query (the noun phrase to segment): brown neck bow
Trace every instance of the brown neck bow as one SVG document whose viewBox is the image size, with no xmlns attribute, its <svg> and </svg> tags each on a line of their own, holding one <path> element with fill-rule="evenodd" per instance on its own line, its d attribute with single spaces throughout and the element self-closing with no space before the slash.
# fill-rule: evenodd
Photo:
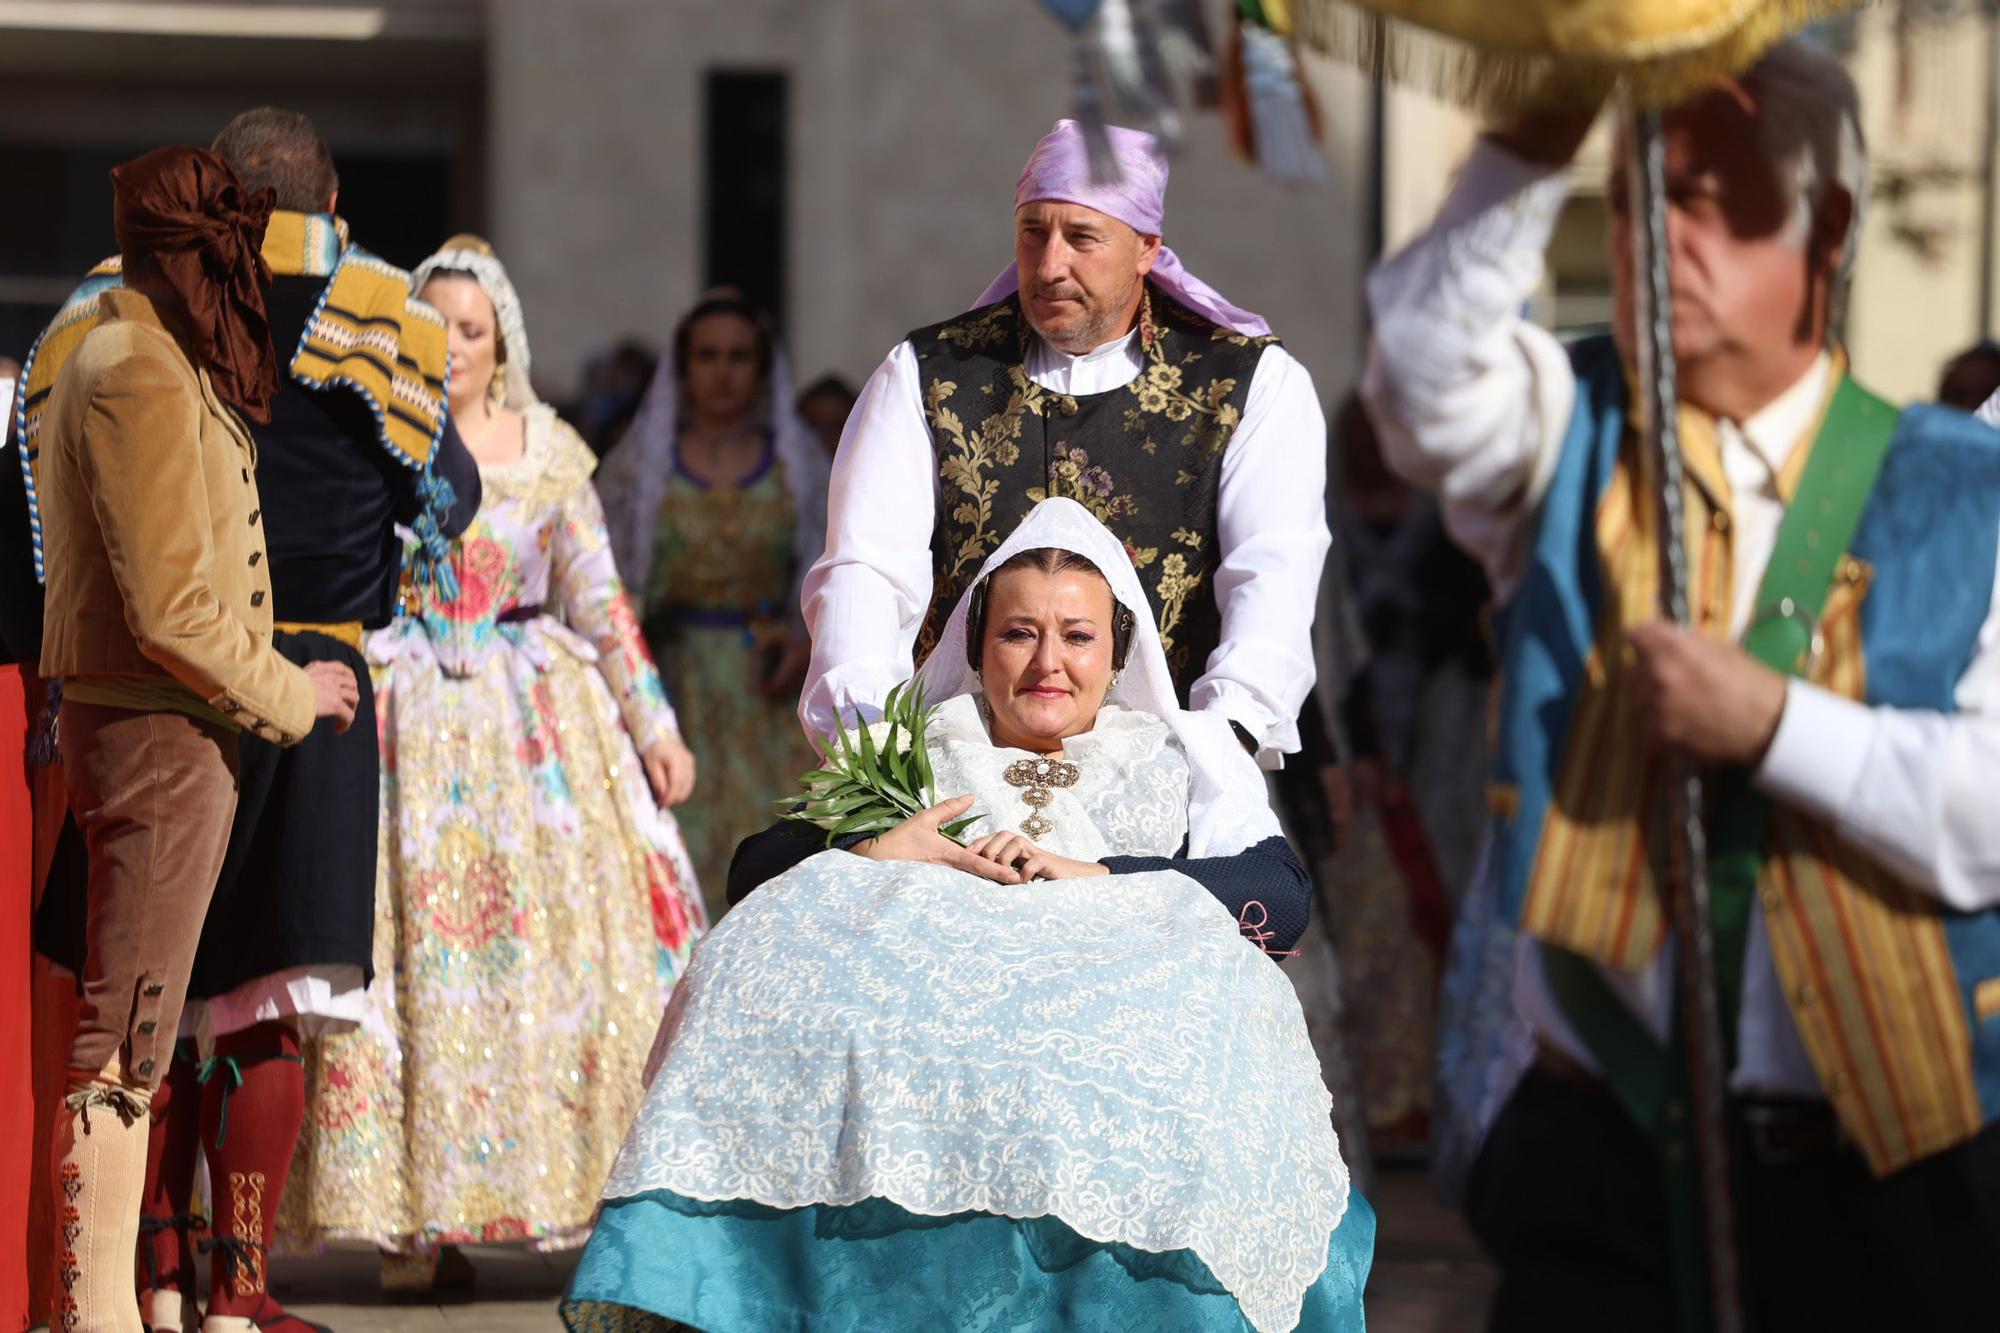
<svg viewBox="0 0 2000 1333">
<path fill-rule="evenodd" d="M 275 195 L 268 189 L 249 194 L 222 158 L 201 149 L 170 146 L 113 168 L 114 224 L 127 284 L 164 307 L 190 340 L 195 359 L 207 371 L 217 395 L 257 422 L 269 422 L 271 401 L 278 390 L 278 369 L 263 295 L 272 275 L 260 252 Z"/>
</svg>

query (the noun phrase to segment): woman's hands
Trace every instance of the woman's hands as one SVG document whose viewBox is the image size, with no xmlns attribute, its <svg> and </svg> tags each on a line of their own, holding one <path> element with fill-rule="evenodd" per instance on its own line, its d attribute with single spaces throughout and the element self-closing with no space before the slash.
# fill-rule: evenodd
<svg viewBox="0 0 2000 1333">
<path fill-rule="evenodd" d="M 1024 882 L 1039 879 L 1068 879 L 1109 875 L 1110 869 L 1101 863 L 1075 860 L 1042 850 L 1021 834 L 1008 830 L 1003 830 L 975 841 L 965 850 L 982 860 L 1014 869 Z"/>
<path fill-rule="evenodd" d="M 916 861 L 950 866 L 1001 884 L 1022 884 L 1038 879 L 1068 879 L 1109 875 L 1109 868 L 1100 863 L 1075 860 L 1044 851 L 1017 832 L 1003 831 L 981 838 L 963 848 L 939 832 L 941 826 L 963 817 L 973 806 L 972 796 L 961 796 L 943 802 L 850 849 L 854 853 L 883 861 Z"/>
<path fill-rule="evenodd" d="M 1017 884 L 1025 881 L 1013 868 L 979 856 L 970 849 L 959 845 L 939 832 L 941 826 L 964 816 L 972 808 L 973 796 L 954 797 L 907 819 L 881 835 L 855 845 L 850 851 L 880 861 L 911 861 L 946 865 L 1000 884 Z"/>
<path fill-rule="evenodd" d="M 696 778 L 696 758 L 677 735 L 668 735 L 654 742 L 641 755 L 643 768 L 657 803 L 664 808 L 678 805 L 686 801 L 692 793 Z"/>
</svg>

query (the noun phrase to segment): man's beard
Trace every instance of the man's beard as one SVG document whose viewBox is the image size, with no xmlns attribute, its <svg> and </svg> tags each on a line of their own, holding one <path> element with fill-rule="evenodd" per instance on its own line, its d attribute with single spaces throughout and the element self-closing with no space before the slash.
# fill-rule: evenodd
<svg viewBox="0 0 2000 1333">
<path fill-rule="evenodd" d="M 1064 286 L 1049 288 L 1034 286 L 1024 292 L 1023 310 L 1036 333 L 1051 345 L 1068 354 L 1079 355 L 1092 351 L 1119 334 L 1113 326 L 1119 312 L 1130 302 L 1132 291 L 1130 287 L 1116 299 L 1095 305 L 1083 305 L 1083 322 L 1058 335 L 1042 327 L 1033 316 L 1033 299 L 1076 299 L 1084 297 L 1081 289 Z"/>
</svg>

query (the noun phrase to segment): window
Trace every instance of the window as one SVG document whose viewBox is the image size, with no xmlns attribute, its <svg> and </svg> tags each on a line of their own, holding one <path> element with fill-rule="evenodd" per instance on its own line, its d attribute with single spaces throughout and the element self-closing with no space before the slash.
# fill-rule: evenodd
<svg viewBox="0 0 2000 1333">
<path fill-rule="evenodd" d="M 788 78 L 783 72 L 716 70 L 708 73 L 705 90 L 705 286 L 737 287 L 781 327 L 785 311 L 786 253 Z"/>
</svg>

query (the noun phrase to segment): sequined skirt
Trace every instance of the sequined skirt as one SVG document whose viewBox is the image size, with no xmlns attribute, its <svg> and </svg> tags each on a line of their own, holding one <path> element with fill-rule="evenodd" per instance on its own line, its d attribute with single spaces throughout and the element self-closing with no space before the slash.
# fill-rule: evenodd
<svg viewBox="0 0 2000 1333">
<path fill-rule="evenodd" d="M 361 1029 L 308 1047 L 308 1115 L 280 1226 L 293 1243 L 359 1238 L 397 1245 L 579 1239 L 641 1093 L 640 1074 L 658 1014 L 703 921 L 692 873 L 673 818 L 656 806 L 613 697 L 593 666 L 568 650 L 531 654 L 509 644 L 462 677 L 447 677 L 416 634 L 376 677 L 383 771 L 374 982 Z"/>
</svg>

